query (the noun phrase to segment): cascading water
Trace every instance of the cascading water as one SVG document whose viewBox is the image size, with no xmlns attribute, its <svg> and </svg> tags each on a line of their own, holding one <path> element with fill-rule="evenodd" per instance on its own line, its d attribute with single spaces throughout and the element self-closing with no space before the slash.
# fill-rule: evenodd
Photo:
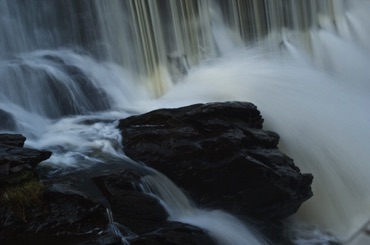
<svg viewBox="0 0 370 245">
<path fill-rule="evenodd" d="M 242 223 L 234 217 L 228 214 L 218 210 L 213 210 L 213 211 L 197 209 L 177 187 L 165 176 L 155 171 L 154 170 L 152 175 L 145 176 L 143 179 L 143 189 L 149 193 L 153 193 L 163 201 L 164 205 L 169 213 L 171 220 L 182 222 L 194 225 L 202 228 L 209 232 L 212 237 L 220 244 L 250 244 L 252 245 L 265 244 L 269 243 L 261 237 L 257 235 L 256 231 L 253 232 Z"/>
<path fill-rule="evenodd" d="M 311 172 L 314 176 L 314 197 L 304 204 L 294 219 L 315 225 L 332 232 L 342 240 L 346 240 L 367 221 L 370 204 L 368 149 L 370 135 L 368 110 L 370 99 L 370 73 L 368 66 L 370 59 L 370 36 L 368 32 L 370 4 L 367 0 L 278 0 L 208 0 L 150 1 L 146 0 L 78 1 L 53 0 L 43 1 L 0 0 L 0 114 L 15 120 L 15 126 L 4 129 L 25 134 L 29 146 L 47 148 L 54 152 L 53 157 L 43 164 L 53 166 L 60 175 L 72 169 L 87 169 L 92 165 L 104 165 L 106 158 L 122 159 L 114 120 L 161 107 L 174 107 L 200 102 L 235 100 L 251 101 L 257 105 L 265 119 L 265 128 L 281 134 L 280 149 L 292 157 L 303 172 Z M 244 234 L 246 228 L 227 214 L 196 211 L 199 219 L 195 220 L 191 216 L 179 215 L 179 220 L 197 225 L 219 235 L 218 240 L 230 245 L 225 229 L 213 226 L 210 217 L 217 217 Z M 164 191 L 160 188 L 156 192 L 160 197 Z M 297 244 L 305 244 L 303 240 L 297 239 Z M 250 244 L 240 240 L 237 244 Z"/>
</svg>

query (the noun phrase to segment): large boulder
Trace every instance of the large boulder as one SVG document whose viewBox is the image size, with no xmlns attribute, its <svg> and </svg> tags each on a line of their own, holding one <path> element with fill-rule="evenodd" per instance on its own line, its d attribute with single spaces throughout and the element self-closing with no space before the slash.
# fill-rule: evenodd
<svg viewBox="0 0 370 245">
<path fill-rule="evenodd" d="M 263 119 L 255 105 L 245 102 L 227 102 L 223 103 L 198 104 L 174 109 L 162 109 L 120 120 L 118 127 L 122 133 L 123 150 L 132 159 L 143 162 L 149 166 L 161 171 L 187 192 L 190 197 L 202 206 L 225 209 L 234 213 L 245 215 L 260 219 L 280 219 L 295 213 L 302 203 L 312 196 L 311 185 L 313 178 L 311 174 L 302 174 L 291 158 L 280 151 L 277 147 L 279 139 L 278 133 L 262 130 Z"/>
</svg>

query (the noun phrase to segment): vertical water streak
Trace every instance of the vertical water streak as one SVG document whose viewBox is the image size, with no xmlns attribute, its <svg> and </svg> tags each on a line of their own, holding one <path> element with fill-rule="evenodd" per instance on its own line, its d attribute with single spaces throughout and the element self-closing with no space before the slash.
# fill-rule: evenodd
<svg viewBox="0 0 370 245">
<path fill-rule="evenodd" d="M 97 37 L 96 33 L 93 29 L 93 9 L 87 0 L 71 1 L 58 0 L 48 1 L 42 1 L 4 0 L 0 0 L 0 33 L 2 37 L 2 41 L 0 44 L 0 58 L 13 57 L 15 54 L 28 52 L 43 49 L 54 49 L 68 46 L 72 47 L 81 46 L 87 47 L 93 44 Z"/>
<path fill-rule="evenodd" d="M 102 43 L 108 60 L 120 64 L 124 67 L 139 74 L 141 82 L 145 84 L 155 97 L 160 96 L 170 88 L 173 82 L 185 75 L 189 67 L 196 66 L 206 58 L 214 57 L 216 53 L 211 28 L 211 21 L 209 11 L 209 1 L 142 1 L 131 0 L 122 2 L 117 0 L 109 1 L 97 1 L 93 2 L 98 12 L 98 20 Z"/>
<path fill-rule="evenodd" d="M 110 208 L 108 208 L 106 209 L 108 218 L 109 221 L 108 228 L 113 235 L 118 237 L 121 238 L 121 244 L 124 245 L 130 245 L 129 240 L 128 242 L 128 237 L 125 237 L 121 232 L 118 226 L 116 225 L 119 225 L 115 223 L 113 218 L 113 214 Z M 124 228 L 126 227 L 122 227 L 120 228 Z"/>
<path fill-rule="evenodd" d="M 17 118 L 18 130 L 32 131 L 36 138 L 54 123 L 49 119 L 97 111 L 93 99 L 100 96 L 85 96 L 75 83 L 76 74 L 66 72 L 57 61 L 66 59 L 81 71 L 97 89 L 102 89 L 109 95 L 110 105 L 117 109 L 133 106 L 137 98 L 142 91 L 141 87 L 127 86 L 131 82 L 144 80 L 149 91 L 156 96 L 162 95 L 173 98 L 161 106 L 171 107 L 183 103 L 182 98 L 191 97 L 186 102 L 217 100 L 239 99 L 252 100 L 260 107 L 269 127 L 282 135 L 281 147 L 300 164 L 302 159 L 304 170 L 315 172 L 317 183 L 322 178 L 335 188 L 318 188 L 315 201 L 302 211 L 302 217 L 313 222 L 321 223 L 328 227 L 341 225 L 340 232 L 347 233 L 359 227 L 369 209 L 367 182 L 368 137 L 369 73 L 368 65 L 370 48 L 368 28 L 370 3 L 366 0 L 290 0 L 274 1 L 270 0 L 190 1 L 186 0 L 170 1 L 99 1 L 67 1 L 63 0 L 43 1 L 0 0 L 0 32 L 2 39 L 0 46 L 0 107 Z M 271 64 L 280 58 L 274 57 L 267 63 L 254 59 L 253 53 L 235 62 L 216 64 L 203 74 L 204 65 L 192 71 L 181 83 L 189 83 L 185 88 L 180 82 L 170 93 L 166 93 L 173 85 L 174 76 L 169 69 L 169 56 L 181 57 L 180 66 L 186 66 L 182 79 L 191 67 L 197 66 L 207 59 L 220 55 L 227 57 L 227 52 L 256 41 L 257 46 L 272 50 L 285 50 L 298 64 L 307 64 L 307 70 L 295 66 L 285 67 Z M 108 65 L 75 52 L 69 53 L 59 49 L 66 46 L 89 51 L 102 61 L 118 63 Z M 36 51 L 53 49 L 53 59 L 47 58 Z M 58 90 L 64 90 L 68 99 L 58 100 Z M 321 129 L 309 124 L 313 119 L 319 121 Z M 321 102 L 322 108 L 315 107 L 313 102 Z M 309 139 L 311 143 L 300 142 L 299 138 Z M 69 135 L 69 140 L 61 141 L 61 145 L 74 139 Z M 54 80 L 60 81 L 57 90 Z M 231 32 L 233 37 L 229 42 L 228 36 Z M 59 135 L 66 131 L 62 126 Z M 221 43 L 219 36 L 227 41 Z M 136 75 L 126 77 L 128 72 Z"/>
<path fill-rule="evenodd" d="M 219 210 L 211 210 L 213 211 L 199 209 L 194 206 L 180 189 L 170 181 L 167 177 L 160 173 L 153 170 L 151 175 L 147 175 L 142 178 L 144 191 L 148 193 L 152 193 L 159 198 L 169 214 L 171 220 L 187 223 L 201 228 L 210 233 L 210 236 L 216 240 L 218 245 L 258 245 L 269 244 L 256 232 L 231 215 Z"/>
</svg>

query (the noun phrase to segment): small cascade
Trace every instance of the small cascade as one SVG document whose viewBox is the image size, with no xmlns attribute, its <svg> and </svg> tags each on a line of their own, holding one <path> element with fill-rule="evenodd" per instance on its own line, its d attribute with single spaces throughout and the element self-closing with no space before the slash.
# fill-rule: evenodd
<svg viewBox="0 0 370 245">
<path fill-rule="evenodd" d="M 153 170 L 153 174 L 142 177 L 143 187 L 144 191 L 155 196 L 160 199 L 162 203 L 168 212 L 171 220 L 177 221 L 197 226 L 208 232 L 210 236 L 216 240 L 219 245 L 257 245 L 270 244 L 256 231 L 255 231 L 231 215 L 219 210 L 204 210 L 196 208 L 180 189 L 165 176 L 157 171 Z"/>
<path fill-rule="evenodd" d="M 332 232 L 344 241 L 367 223 L 370 207 L 368 167 L 370 83 L 369 85 L 370 38 L 368 30 L 369 23 L 370 0 L 180 0 L 172 1 L 154 0 L 66 1 L 0 0 L 0 98 L 1 132 L 17 132 L 27 136 L 26 146 L 46 148 L 55 152 L 45 164 L 62 170 L 49 170 L 54 174 L 65 175 L 64 166 L 83 171 L 98 165 L 105 167 L 104 162 L 122 157 L 113 121 L 135 114 L 158 108 L 168 108 L 202 102 L 236 100 L 251 101 L 259 107 L 265 120 L 265 128 L 279 133 L 281 137 L 279 148 L 293 158 L 303 172 L 311 172 L 314 176 L 314 197 L 302 206 L 295 218 L 302 222 L 317 225 Z M 232 238 L 216 238 L 223 244 L 244 244 L 243 238 L 251 243 L 263 241 L 241 223 L 223 212 L 199 210 L 169 182 L 157 174 L 146 178 L 148 192 L 157 194 L 171 214 L 172 219 L 197 224 L 216 236 L 222 230 Z"/>
<path fill-rule="evenodd" d="M 59 118 L 65 116 L 84 114 L 89 112 L 106 110 L 110 108 L 110 102 L 105 92 L 101 89 L 97 87 L 87 74 L 77 66 L 66 62 L 65 58 L 73 58 L 73 53 L 67 53 L 67 55 L 59 55 L 55 52 L 37 52 L 22 56 L 16 60 L 11 60 L 4 64 L 0 65 L 0 73 L 2 78 L 0 82 L 2 89 L 0 93 L 2 102 L 15 104 L 31 112 L 50 118 Z"/>
<path fill-rule="evenodd" d="M 128 245 L 130 244 L 128 240 L 129 238 L 133 238 L 131 237 L 136 235 L 132 234 L 128 237 L 123 235 L 120 229 L 125 228 L 126 232 L 127 230 L 127 228 L 123 227 L 123 226 L 116 223 L 114 221 L 112 212 L 110 208 L 108 208 L 106 209 L 109 222 L 108 226 L 108 230 L 115 236 L 121 238 L 122 245 Z"/>
<path fill-rule="evenodd" d="M 21 109 L 48 118 L 55 119 L 73 115 L 82 115 L 94 112 L 110 111 L 113 107 L 127 107 L 136 100 L 147 97 L 146 93 L 137 89 L 130 74 L 119 67 L 115 65 L 101 63 L 84 54 L 79 53 L 72 50 L 58 50 L 56 51 L 38 51 L 22 55 L 15 59 L 3 61 L 0 65 L 0 75 L 2 78 L 0 81 L 0 108 L 4 107 L 17 106 Z"/>
</svg>

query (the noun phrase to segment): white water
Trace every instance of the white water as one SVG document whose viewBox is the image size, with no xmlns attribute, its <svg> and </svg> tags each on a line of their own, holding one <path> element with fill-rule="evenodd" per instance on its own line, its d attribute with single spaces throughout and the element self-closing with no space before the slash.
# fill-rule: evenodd
<svg viewBox="0 0 370 245">
<path fill-rule="evenodd" d="M 236 100 L 251 101 L 257 105 L 265 119 L 264 128 L 278 132 L 281 136 L 280 149 L 293 158 L 303 172 L 311 172 L 314 176 L 314 197 L 305 203 L 294 218 L 300 222 L 309 223 L 332 232 L 342 240 L 346 240 L 369 219 L 370 197 L 369 159 L 370 121 L 369 107 L 370 103 L 370 46 L 369 19 L 370 3 L 366 0 L 340 1 L 312 1 L 301 5 L 289 0 L 288 29 L 283 26 L 282 0 L 266 5 L 269 12 L 268 21 L 262 21 L 263 5 L 234 0 L 222 3 L 230 7 L 219 8 L 210 1 L 188 2 L 179 1 L 168 4 L 171 11 L 170 26 L 155 27 L 164 11 L 153 3 L 150 20 L 129 15 L 137 26 L 134 41 L 140 39 L 143 43 L 131 49 L 127 33 L 130 29 L 119 29 L 122 23 L 122 13 L 117 0 L 105 5 L 100 1 L 96 1 L 94 6 L 98 8 L 100 29 L 105 31 L 100 43 L 91 44 L 102 48 L 97 51 L 89 49 L 94 55 L 79 52 L 65 47 L 72 43 L 65 41 L 68 32 L 57 33 L 37 26 L 41 22 L 62 28 L 57 19 L 54 8 L 50 13 L 47 2 L 40 7 L 33 1 L 15 15 L 11 13 L 21 7 L 22 2 L 0 0 L 0 29 L 5 41 L 0 43 L 0 108 L 14 116 L 17 122 L 17 131 L 27 136 L 27 145 L 39 148 L 47 148 L 54 151 L 53 157 L 45 163 L 63 172 L 65 168 L 78 169 L 104 163 L 105 158 L 111 156 L 121 158 L 118 133 L 112 121 L 134 114 L 162 107 L 175 107 L 200 102 Z M 218 230 L 247 229 L 236 220 L 216 211 L 198 211 L 197 215 L 178 215 L 184 221 L 204 227 L 214 234 L 219 234 Z M 72 77 L 56 59 L 78 69 L 95 87 L 103 89 L 108 99 L 105 109 L 98 110 L 95 102 L 103 102 L 96 95 L 93 100 L 76 86 L 77 77 Z M 176 77 L 176 83 L 172 83 L 165 55 L 171 55 L 176 52 L 191 66 L 190 71 Z M 71 103 L 68 110 L 56 101 L 44 77 L 51 77 L 67 88 L 68 93 L 63 94 Z M 249 39 L 241 16 L 254 13 L 254 38 Z M 72 47 L 83 45 L 73 15 L 68 15 L 73 26 Z M 157 34 L 171 30 L 176 38 L 144 37 L 144 29 Z M 145 2 L 126 1 L 134 9 L 145 9 Z M 307 11 L 312 12 L 312 21 L 316 25 L 310 26 L 302 16 Z M 32 11 L 36 10 L 50 15 L 39 15 L 40 20 L 33 22 Z M 255 9 L 233 15 L 234 11 L 249 5 Z M 212 218 L 224 220 L 225 227 L 215 226 Z M 27 25 L 22 23 L 22 14 L 27 13 Z M 98 121 L 87 125 L 82 123 L 85 119 Z M 217 238 L 228 240 L 226 233 Z M 153 95 L 162 95 L 159 99 L 153 99 Z M 93 15 L 93 10 L 86 9 L 87 13 Z M 104 56 L 96 55 L 103 49 Z M 230 11 L 230 16 L 224 14 L 225 10 Z M 254 45 L 239 46 L 250 42 Z M 74 7 L 68 3 L 66 9 Z M 270 28 L 267 33 L 264 24 Z M 108 24 L 111 29 L 104 29 Z"/>
<path fill-rule="evenodd" d="M 183 83 L 165 95 L 162 99 L 163 104 L 174 104 L 178 106 L 201 101 L 246 100 L 255 103 L 261 111 L 265 119 L 264 128 L 278 132 L 281 137 L 280 146 L 281 150 L 291 156 L 300 167 L 303 172 L 311 172 L 314 176 L 314 182 L 313 187 L 314 197 L 303 205 L 298 215 L 303 220 L 318 224 L 341 235 L 348 234 L 361 227 L 370 218 L 365 215 L 369 207 L 369 185 L 367 175 L 369 170 L 367 144 L 370 134 L 368 128 L 370 117 L 368 113 L 369 98 L 357 91 L 337 83 L 339 79 L 301 65 L 288 62 L 281 64 L 277 64 L 262 57 L 253 57 L 253 53 L 247 51 L 238 57 L 228 58 L 210 66 L 198 69 L 189 75 Z"/>
<path fill-rule="evenodd" d="M 219 210 L 204 210 L 196 208 L 181 191 L 178 187 L 173 184 L 167 177 L 155 171 L 153 174 L 143 177 L 144 189 L 147 193 L 154 193 L 163 203 L 170 216 L 170 220 L 172 220 L 194 225 L 202 228 L 210 234 L 217 242 L 217 244 L 224 245 L 244 245 L 242 244 L 259 245 L 268 244 L 268 242 L 261 237 L 256 231 L 252 231 L 248 226 L 229 214 Z"/>
</svg>

